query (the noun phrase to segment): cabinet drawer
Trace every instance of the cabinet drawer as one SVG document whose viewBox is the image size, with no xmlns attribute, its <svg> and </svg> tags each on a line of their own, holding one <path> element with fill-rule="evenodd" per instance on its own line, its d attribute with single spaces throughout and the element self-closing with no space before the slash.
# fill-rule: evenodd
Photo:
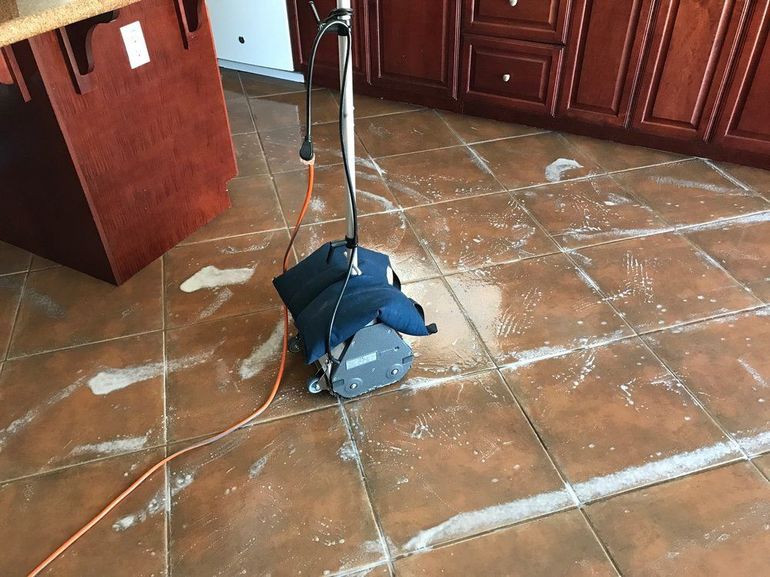
<svg viewBox="0 0 770 577">
<path fill-rule="evenodd" d="M 463 55 L 464 80 L 463 84 L 464 102 L 486 103 L 538 114 L 552 115 L 554 110 L 557 78 L 563 48 L 558 46 L 520 41 L 472 37 L 465 37 Z"/>
<path fill-rule="evenodd" d="M 569 0 L 464 0 L 463 20 L 465 31 L 485 35 L 563 44 L 566 36 L 566 18 Z"/>
</svg>

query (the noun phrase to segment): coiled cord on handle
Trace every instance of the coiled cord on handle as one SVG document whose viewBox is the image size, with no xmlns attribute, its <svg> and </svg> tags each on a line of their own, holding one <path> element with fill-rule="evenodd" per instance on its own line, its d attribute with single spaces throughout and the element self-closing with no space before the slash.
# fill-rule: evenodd
<svg viewBox="0 0 770 577">
<path fill-rule="evenodd" d="M 169 463 L 181 456 L 197 449 L 213 444 L 254 420 L 268 408 L 276 396 L 280 386 L 285 368 L 288 345 L 289 322 L 287 309 L 284 304 L 282 310 L 284 329 L 279 367 L 274 383 L 266 400 L 253 412 L 222 431 L 175 452 L 154 464 L 110 502 L 96 515 L 65 541 L 33 569 L 28 573 L 27 577 L 35 577 L 47 568 L 79 539 L 128 497 L 135 490 L 155 473 Z M 308 184 L 304 202 L 285 253 L 283 261 L 283 271 L 286 272 L 292 247 L 311 200 L 314 183 L 314 164 L 308 164 Z"/>
</svg>

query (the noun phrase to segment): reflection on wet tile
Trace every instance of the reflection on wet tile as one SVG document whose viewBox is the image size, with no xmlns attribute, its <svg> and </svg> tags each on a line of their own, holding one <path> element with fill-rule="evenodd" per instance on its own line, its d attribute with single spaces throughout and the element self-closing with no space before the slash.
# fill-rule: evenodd
<svg viewBox="0 0 770 577">
<path fill-rule="evenodd" d="M 448 273 L 476 268 L 481 266 L 522 259 L 554 252 L 558 249 L 543 232 L 506 192 L 468 199 L 419 207 L 406 212 L 418 233 L 435 257 L 443 272 Z"/>
<path fill-rule="evenodd" d="M 28 357 L 7 362 L 0 377 L 0 480 L 34 474 L 50 469 L 154 446 L 164 442 L 163 373 L 162 338 L 159 332 Z"/>
<path fill-rule="evenodd" d="M 29 267 L 32 256 L 32 254 L 13 245 L 0 241 L 0 275 L 22 272 L 25 272 Z"/>
<path fill-rule="evenodd" d="M 437 323 L 438 333 L 425 337 L 412 337 L 404 334 L 404 339 L 412 347 L 415 357 L 413 366 L 405 380 L 401 382 L 401 386 L 419 386 L 438 382 L 442 379 L 488 368 L 494 366 L 478 337 L 444 283 L 442 279 L 433 279 L 409 284 L 403 287 L 403 292 L 409 297 L 422 305 L 425 312 L 426 323 Z"/>
<path fill-rule="evenodd" d="M 377 396 L 348 405 L 355 437 L 374 504 L 387 539 L 401 552 L 412 551 L 572 506 L 572 500 L 497 372 L 492 371 L 413 390 Z"/>
<path fill-rule="evenodd" d="M 161 329 L 162 325 L 161 310 L 161 264 L 159 259 L 148 266 L 118 288 L 63 266 L 30 273 L 24 291 L 13 335 L 9 356 L 18 356 Z"/>
<path fill-rule="evenodd" d="M 172 466 L 171 479 L 173 510 L 170 521 L 171 569 L 173 574 L 187 577 L 210 576 L 219 573 L 226 562 L 228 575 L 248 574 L 256 567 L 275 575 L 311 575 L 336 574 L 381 561 L 384 555 L 353 451 L 338 409 L 328 409 L 288 420 L 281 420 L 238 431 L 220 445 L 183 457 Z"/>
<path fill-rule="evenodd" d="M 402 206 L 413 206 L 501 191 L 501 186 L 483 163 L 464 146 L 380 159 L 376 161 L 382 172 L 386 182 Z"/>
<path fill-rule="evenodd" d="M 450 127 L 465 143 L 470 144 L 483 141 L 526 135 L 544 131 L 542 129 L 509 123 L 501 122 L 489 119 L 467 115 L 457 114 L 445 111 L 437 112 L 447 123 Z"/>
<path fill-rule="evenodd" d="M 234 421 L 251 413 L 266 399 L 276 377 L 279 365 L 283 335 L 283 316 L 280 308 L 169 331 L 166 338 L 166 350 L 168 371 L 166 380 L 169 436 L 170 440 L 179 440 L 225 429 Z M 260 420 L 277 418 L 334 404 L 334 399 L 329 395 L 314 395 L 308 392 L 306 382 L 315 372 L 316 368 L 305 366 L 301 354 L 289 354 L 281 387 L 269 410 Z"/>
<path fill-rule="evenodd" d="M 585 350 L 504 371 L 504 376 L 538 431 L 544 443 L 580 499 L 585 502 L 644 485 L 655 483 L 739 457 L 739 451 L 720 431 L 681 385 L 637 339 Z"/>
<path fill-rule="evenodd" d="M 345 173 L 342 165 L 316 168 L 313 195 L 303 222 L 307 224 L 345 218 L 348 200 Z M 394 210 L 398 209 L 398 204 L 375 167 L 368 161 L 362 159 L 358 162 L 356 173 L 356 198 L 358 214 L 363 215 Z M 290 227 L 294 226 L 305 198 L 307 187 L 308 174 L 307 169 L 278 174 L 275 177 L 276 186 L 286 219 Z"/>
<path fill-rule="evenodd" d="M 228 192 L 231 200 L 232 206 L 209 223 L 185 239 L 183 244 L 271 230 L 284 227 L 284 223 L 278 201 L 273 186 L 272 178 L 268 175 L 260 175 L 251 177 L 233 179 L 228 184 Z"/>
<path fill-rule="evenodd" d="M 770 311 L 766 308 L 732 317 L 727 317 L 654 334 L 645 338 L 651 346 L 690 389 L 724 428 L 733 435 L 748 453 L 757 454 L 770 449 L 770 357 L 767 353 L 767 345 L 770 341 Z"/>
<path fill-rule="evenodd" d="M 16 274 L 14 275 L 0 276 L 0 358 L 4 358 L 8 347 L 20 300 L 25 274 Z"/>
<path fill-rule="evenodd" d="M 632 332 L 601 299 L 600 295 L 587 283 L 564 255 L 553 255 L 535 259 L 478 270 L 447 277 L 448 282 L 477 328 L 498 365 L 516 362 L 521 363 L 556 355 L 574 349 L 628 336 Z"/>
<path fill-rule="evenodd" d="M 306 93 L 304 92 L 281 94 L 250 99 L 249 102 L 258 132 L 288 127 L 304 127 L 306 123 Z M 329 89 L 313 90 L 312 97 L 312 114 L 311 119 L 313 123 L 321 123 L 338 121 L 339 108 Z"/>
<path fill-rule="evenodd" d="M 649 331 L 762 304 L 680 235 L 664 234 L 604 245 L 582 250 L 576 257 L 591 278 L 597 282 L 607 298 L 635 328 L 641 331 Z"/>
<path fill-rule="evenodd" d="M 564 137 L 578 148 L 590 156 L 607 171 L 617 171 L 672 162 L 686 158 L 681 155 L 666 151 L 623 144 L 609 140 L 602 140 L 576 135 L 568 134 Z"/>
<path fill-rule="evenodd" d="M 556 184 L 519 191 L 516 196 L 557 241 L 565 248 L 575 248 L 633 237 L 657 233 L 670 229 L 652 210 L 629 195 L 611 177 L 607 176 L 578 181 Z"/>
<path fill-rule="evenodd" d="M 425 553 L 410 556 L 396 562 L 396 569 L 399 577 L 466 577 L 472 575 L 519 577 L 615 577 L 617 574 L 580 514 L 576 511 L 567 511 Z"/>
<path fill-rule="evenodd" d="M 556 133 L 549 133 L 477 144 L 472 147 L 485 162 L 501 183 L 509 189 L 513 189 L 551 182 L 558 182 L 600 173 L 602 171 L 591 158 L 570 145 L 562 136 Z"/>
<path fill-rule="evenodd" d="M 403 283 L 408 283 L 437 276 L 440 274 L 432 258 L 420 243 L 403 213 L 399 211 L 362 217 L 359 220 L 361 246 L 390 256 L 392 268 Z M 326 242 L 344 239 L 346 229 L 344 220 L 336 222 L 302 227 L 295 244 L 300 259 L 305 257 Z"/>
<path fill-rule="evenodd" d="M 603 539 L 622 574 L 640 577 L 674 577 L 696 575 L 713 575 L 735 577 L 754 577 L 764 574 L 770 564 L 770 532 L 767 525 L 770 512 L 770 485 L 749 464 L 740 463 L 695 475 L 647 489 L 630 493 L 590 506 L 587 511 L 599 535 Z"/>
<path fill-rule="evenodd" d="M 272 285 L 272 278 L 280 273 L 288 235 L 285 230 L 277 231 L 176 247 L 165 255 L 165 280 L 166 316 L 169 326 L 177 326 L 276 307 L 281 303 Z"/>
<path fill-rule="evenodd" d="M 653 208 L 670 224 L 683 225 L 694 224 L 766 209 L 770 208 L 767 202 L 733 183 L 701 160 L 692 160 L 669 165 L 647 168 L 613 175 L 623 187 Z"/>
<path fill-rule="evenodd" d="M 762 195 L 768 200 L 770 200 L 770 171 L 751 167 L 725 163 L 719 163 L 719 167 L 738 180 L 756 192 Z"/>
<path fill-rule="evenodd" d="M 243 95 L 239 96 L 231 96 L 226 99 L 226 106 L 230 127 L 231 134 L 254 133 L 255 127 L 247 98 Z"/>
<path fill-rule="evenodd" d="M 0 557 L 0 574 L 9 576 L 24 575 L 92 517 L 122 488 L 163 456 L 162 451 L 149 451 L 100 461 L 6 484 L 0 488 L 0 508 L 3 512 L 3 521 L 0 525 L 0 539 L 3 544 L 3 553 Z M 166 574 L 164 478 L 161 472 L 152 477 L 52 564 L 44 574 L 60 577 L 106 576 L 115 577 L 158 577 Z"/>
<path fill-rule="evenodd" d="M 259 137 L 256 133 L 249 133 L 247 134 L 237 134 L 232 137 L 233 145 L 236 157 L 238 174 L 239 177 L 244 177 L 268 173 L 268 167 L 264 155 L 260 146 Z"/>
<path fill-rule="evenodd" d="M 770 211 L 717 224 L 704 225 L 687 230 L 687 236 L 716 260 L 739 281 L 746 285 L 761 299 L 770 302 Z"/>
<path fill-rule="evenodd" d="M 299 150 L 304 138 L 304 130 L 297 127 L 285 127 L 260 133 L 268 164 L 272 173 L 302 170 L 307 171 L 307 167 L 300 161 Z M 315 125 L 312 129 L 312 140 L 314 148 L 316 167 L 342 163 L 342 156 L 339 137 L 339 129 L 336 123 Z M 358 163 L 365 158 L 366 154 L 358 139 L 356 145 L 356 158 Z"/>
<path fill-rule="evenodd" d="M 437 148 L 457 145 L 461 143 L 433 110 L 421 110 L 397 115 L 391 115 L 362 119 L 356 124 L 356 132 L 363 142 L 369 154 L 375 157 L 421 151 Z"/>
</svg>

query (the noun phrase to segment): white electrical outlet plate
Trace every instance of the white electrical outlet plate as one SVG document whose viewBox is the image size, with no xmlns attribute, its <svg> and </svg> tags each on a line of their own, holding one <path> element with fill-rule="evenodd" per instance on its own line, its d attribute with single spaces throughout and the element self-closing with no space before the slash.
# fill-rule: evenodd
<svg viewBox="0 0 770 577">
<path fill-rule="evenodd" d="M 120 30 L 129 61 L 132 70 L 150 62 L 150 57 L 144 37 L 140 22 L 136 21 L 121 27 Z"/>
</svg>

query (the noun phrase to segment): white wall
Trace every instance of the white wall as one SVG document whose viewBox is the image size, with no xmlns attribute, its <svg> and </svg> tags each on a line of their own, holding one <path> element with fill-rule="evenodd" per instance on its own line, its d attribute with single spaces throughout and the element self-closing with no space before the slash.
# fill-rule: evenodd
<svg viewBox="0 0 770 577">
<path fill-rule="evenodd" d="M 208 0 L 207 4 L 214 36 L 218 59 L 255 67 L 274 69 L 278 71 L 293 71 L 293 63 L 286 0 Z M 239 37 L 243 37 L 244 43 L 239 42 Z"/>
</svg>

